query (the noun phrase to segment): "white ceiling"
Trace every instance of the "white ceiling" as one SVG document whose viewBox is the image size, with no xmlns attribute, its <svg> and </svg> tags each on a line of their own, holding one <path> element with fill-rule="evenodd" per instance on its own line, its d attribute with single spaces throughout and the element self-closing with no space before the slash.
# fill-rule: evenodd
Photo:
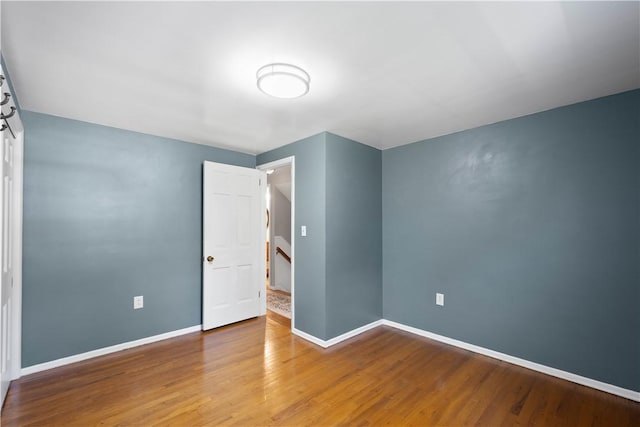
<svg viewBox="0 0 640 427">
<path fill-rule="evenodd" d="M 326 130 L 383 149 L 556 107 L 640 87 L 640 3 L 556 3 L 467 3 L 261 2 L 257 3 L 179 2 L 2 2 L 2 49 L 23 109 L 256 154 Z M 271 99 L 256 89 L 255 70 L 268 62 L 291 62 L 304 68 L 312 76 L 309 95 L 295 100 Z"/>
</svg>

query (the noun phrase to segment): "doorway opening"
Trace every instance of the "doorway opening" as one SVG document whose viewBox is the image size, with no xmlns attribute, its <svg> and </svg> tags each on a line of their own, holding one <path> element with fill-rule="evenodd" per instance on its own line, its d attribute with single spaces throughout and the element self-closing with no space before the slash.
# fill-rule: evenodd
<svg viewBox="0 0 640 427">
<path fill-rule="evenodd" d="M 294 288 L 295 244 L 294 239 L 295 222 L 294 218 L 295 208 L 295 178 L 294 157 L 287 158 L 261 165 L 256 168 L 267 172 L 266 209 L 266 234 L 265 313 L 268 317 L 292 328 L 294 327 Z"/>
</svg>

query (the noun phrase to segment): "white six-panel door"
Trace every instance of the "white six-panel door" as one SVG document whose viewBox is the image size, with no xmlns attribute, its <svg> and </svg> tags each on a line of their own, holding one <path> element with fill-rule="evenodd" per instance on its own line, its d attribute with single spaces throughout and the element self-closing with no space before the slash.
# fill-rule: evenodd
<svg viewBox="0 0 640 427">
<path fill-rule="evenodd" d="M 261 315 L 261 300 L 264 296 L 266 260 L 265 255 L 264 188 L 266 181 L 264 172 L 253 169 L 210 162 L 204 162 L 203 202 L 203 331 Z"/>
</svg>

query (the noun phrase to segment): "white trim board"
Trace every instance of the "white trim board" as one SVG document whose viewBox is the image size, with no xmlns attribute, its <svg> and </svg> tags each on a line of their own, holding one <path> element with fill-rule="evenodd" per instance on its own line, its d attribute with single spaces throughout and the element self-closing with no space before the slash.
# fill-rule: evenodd
<svg viewBox="0 0 640 427">
<path fill-rule="evenodd" d="M 372 329 L 377 327 L 383 325 L 383 319 L 375 321 L 335 337 L 328 340 L 323 340 L 302 331 L 298 329 L 292 328 L 292 333 L 304 339 L 322 347 L 327 348 L 334 345 Z"/>
<path fill-rule="evenodd" d="M 627 389 L 526 360 L 454 339 L 385 319 L 381 319 L 340 335 L 329 340 L 323 340 L 297 329 L 292 328 L 292 333 L 323 348 L 327 348 L 379 326 L 387 326 L 460 348 L 542 373 L 635 401 L 640 402 L 640 392 Z M 26 375 L 104 355 L 123 350 L 202 330 L 200 325 L 194 326 L 141 339 L 83 353 L 28 367 L 21 370 L 21 375 Z"/>
<path fill-rule="evenodd" d="M 324 348 L 329 347 L 378 326 L 387 326 L 460 348 L 542 373 L 592 388 L 635 401 L 640 402 L 640 392 L 634 391 L 579 375 L 523 359 L 437 334 L 389 320 L 381 319 L 328 340 L 323 340 L 297 329 L 292 329 L 292 333 Z"/>
<path fill-rule="evenodd" d="M 152 336 L 103 348 L 98 349 L 87 352 L 66 357 L 43 363 L 30 366 L 22 369 L 20 374 L 23 376 L 50 369 L 82 361 L 93 358 L 128 349 L 191 333 L 201 331 L 201 324 Z"/>
<path fill-rule="evenodd" d="M 388 326 L 460 348 L 513 364 L 545 374 L 569 381 L 632 400 L 640 402 L 640 392 L 638 392 L 613 385 L 544 365 L 502 353 L 454 339 L 392 321 L 383 319 L 382 325 Z"/>
</svg>

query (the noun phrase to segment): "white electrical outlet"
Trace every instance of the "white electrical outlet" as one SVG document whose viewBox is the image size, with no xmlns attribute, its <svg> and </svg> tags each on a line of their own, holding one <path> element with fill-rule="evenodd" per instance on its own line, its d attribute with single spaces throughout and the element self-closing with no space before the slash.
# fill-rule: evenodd
<svg viewBox="0 0 640 427">
<path fill-rule="evenodd" d="M 303 236 L 303 237 L 307 235 L 307 229 L 305 225 L 302 225 L 301 228 L 301 236 Z"/>
<path fill-rule="evenodd" d="M 134 296 L 133 301 L 133 307 L 134 309 L 138 309 L 143 308 L 144 304 L 143 296 Z"/>
<path fill-rule="evenodd" d="M 436 305 L 443 306 L 444 306 L 444 294 L 442 293 L 436 293 Z"/>
</svg>

